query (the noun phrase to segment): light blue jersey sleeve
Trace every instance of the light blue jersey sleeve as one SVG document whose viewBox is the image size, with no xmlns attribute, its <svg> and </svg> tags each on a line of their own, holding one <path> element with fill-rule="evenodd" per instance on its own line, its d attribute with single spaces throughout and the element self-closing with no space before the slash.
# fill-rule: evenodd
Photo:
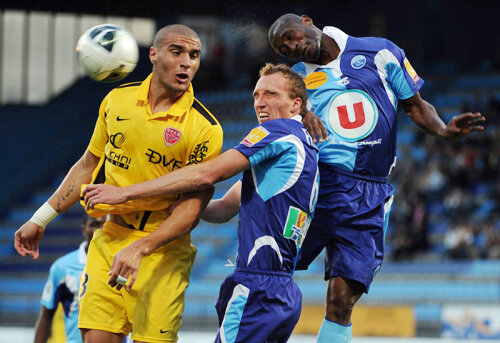
<svg viewBox="0 0 500 343">
<path fill-rule="evenodd" d="M 41 300 L 41 304 L 49 310 L 53 310 L 57 308 L 60 299 L 57 298 L 57 292 L 58 286 L 61 282 L 65 275 L 64 271 L 61 267 L 60 258 L 51 266 L 48 278 L 45 284 L 43 291 Z"/>
<path fill-rule="evenodd" d="M 305 63 L 300 62 L 296 64 L 291 68 L 301 77 L 304 78 L 307 76 L 306 73 L 306 68 L 304 64 Z"/>
</svg>

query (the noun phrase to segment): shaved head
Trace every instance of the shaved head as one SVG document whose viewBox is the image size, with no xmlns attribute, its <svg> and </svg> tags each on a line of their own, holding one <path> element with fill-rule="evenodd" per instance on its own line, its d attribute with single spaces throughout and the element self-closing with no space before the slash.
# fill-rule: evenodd
<svg viewBox="0 0 500 343">
<path fill-rule="evenodd" d="M 187 26 L 182 24 L 174 24 L 165 26 L 158 31 L 154 37 L 153 46 L 160 49 L 165 36 L 169 33 L 173 33 L 191 38 L 195 40 L 200 41 L 200 40 L 196 32 Z"/>
<path fill-rule="evenodd" d="M 269 29 L 268 34 L 268 39 L 271 44 L 271 45 L 276 52 L 275 46 L 273 44 L 276 38 L 276 34 L 278 33 L 279 29 L 283 27 L 284 26 L 288 26 L 293 23 L 298 24 L 302 24 L 301 18 L 298 14 L 288 13 L 281 16 L 277 19 L 275 21 L 271 26 Z"/>
<path fill-rule="evenodd" d="M 313 21 L 309 16 L 305 15 L 300 16 L 292 13 L 288 13 L 279 17 L 270 27 L 268 33 L 268 39 L 271 46 L 276 53 L 292 61 L 297 62 L 301 61 L 314 63 L 319 62 L 322 45 L 322 37 L 323 33 L 320 29 L 313 25 Z"/>
</svg>

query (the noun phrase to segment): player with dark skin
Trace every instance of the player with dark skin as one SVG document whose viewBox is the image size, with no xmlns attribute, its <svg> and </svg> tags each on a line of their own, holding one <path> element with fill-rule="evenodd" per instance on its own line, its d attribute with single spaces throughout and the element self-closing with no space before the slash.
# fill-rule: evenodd
<svg viewBox="0 0 500 343">
<path fill-rule="evenodd" d="M 319 65 L 325 66 L 339 57 L 341 49 L 335 40 L 313 24 L 312 19 L 305 15 L 285 14 L 276 20 L 270 28 L 268 36 L 271 45 L 276 53 L 294 62 L 307 62 Z M 404 110 L 414 123 L 431 135 L 435 135 L 450 141 L 456 141 L 466 136 L 472 132 L 484 130 L 483 124 L 485 119 L 481 114 L 468 112 L 455 116 L 446 125 L 440 118 L 433 105 L 423 99 L 418 92 L 412 96 L 400 102 Z M 359 282 L 341 277 L 333 277 L 328 280 L 326 303 L 326 319 L 346 326 L 350 324 L 353 307 L 363 294 L 364 286 Z M 328 133 L 320 118 L 309 111 L 303 121 L 315 142 L 328 140 Z"/>
<path fill-rule="evenodd" d="M 320 65 L 325 65 L 336 59 L 340 53 L 340 49 L 335 40 L 323 33 L 321 29 L 313 25 L 312 19 L 306 15 L 298 17 L 294 15 L 284 15 L 277 20 L 269 32 L 269 40 L 275 52 L 294 62 L 304 61 Z M 426 101 L 417 93 L 411 98 L 401 101 L 402 106 L 409 117 L 420 127 L 430 134 L 452 141 L 457 141 L 474 131 L 482 131 L 485 118 L 478 112 L 473 113 L 469 112 L 455 116 L 446 124 L 442 121 L 433 105 Z M 312 137 L 316 142 L 316 137 L 321 141 L 328 138 L 327 132 L 320 118 L 309 112 L 306 124 Z"/>
</svg>

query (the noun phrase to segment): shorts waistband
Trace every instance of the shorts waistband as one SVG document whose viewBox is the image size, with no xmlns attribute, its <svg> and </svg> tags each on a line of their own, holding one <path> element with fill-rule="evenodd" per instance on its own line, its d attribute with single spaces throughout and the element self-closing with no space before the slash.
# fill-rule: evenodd
<svg viewBox="0 0 500 343">
<path fill-rule="evenodd" d="M 150 232 L 141 231 L 122 226 L 112 222 L 108 221 L 106 221 L 103 226 L 102 230 L 116 232 L 124 235 L 131 236 L 140 237 L 144 237 L 150 234 Z"/>
<path fill-rule="evenodd" d="M 361 180 L 374 182 L 381 183 L 385 183 L 389 182 L 387 177 L 383 177 L 367 175 L 362 175 L 347 171 L 328 164 L 319 162 L 318 165 L 319 166 L 323 168 L 326 168 L 342 175 Z"/>
<path fill-rule="evenodd" d="M 151 232 L 136 230 L 126 227 L 117 224 L 109 221 L 106 221 L 103 226 L 102 230 L 115 232 L 123 235 L 135 237 L 139 237 L 141 238 L 149 235 Z M 186 241 L 190 242 L 190 236 L 191 235 L 187 234 L 185 235 L 180 237 L 175 240 L 176 241 Z"/>
<path fill-rule="evenodd" d="M 269 275 L 285 277 L 290 277 L 291 279 L 291 274 L 284 271 L 261 270 L 257 270 L 244 268 L 238 268 L 240 267 L 236 268 L 235 268 L 234 272 L 251 273 L 256 274 Z"/>
</svg>

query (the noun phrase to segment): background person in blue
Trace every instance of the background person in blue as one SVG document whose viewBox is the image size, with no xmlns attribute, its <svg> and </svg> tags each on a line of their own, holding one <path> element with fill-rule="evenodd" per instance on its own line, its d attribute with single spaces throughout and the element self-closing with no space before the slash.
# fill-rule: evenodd
<svg viewBox="0 0 500 343">
<path fill-rule="evenodd" d="M 210 188 L 215 183 L 226 179 L 244 171 L 241 186 L 240 224 L 238 230 L 238 254 L 235 271 L 223 281 L 216 307 L 219 318 L 219 330 L 215 342 L 287 342 L 300 316 L 302 294 L 292 278 L 297 254 L 306 235 L 316 203 L 319 184 L 319 173 L 317 165 L 317 149 L 301 121 L 307 98 L 305 86 L 301 78 L 287 66 L 267 64 L 260 72 L 260 77 L 253 92 L 255 109 L 260 125 L 256 127 L 233 149 L 227 151 L 213 160 L 197 165 L 192 165 L 153 180 L 123 188 L 106 185 L 88 185 L 84 192 L 86 204 L 91 208 L 100 203 L 113 204 L 139 198 L 174 193 L 181 193 Z M 166 241 L 176 238 L 171 234 L 162 238 Z M 112 268 L 110 272 L 118 274 L 124 272 Z M 233 208 L 238 208 L 240 204 L 238 198 Z"/>
<path fill-rule="evenodd" d="M 66 342 L 71 343 L 81 343 L 82 339 L 78 325 L 78 290 L 80 277 L 86 264 L 88 246 L 96 230 L 101 228 L 105 221 L 105 217 L 97 218 L 93 218 L 86 215 L 82 227 L 82 232 L 86 240 L 80 244 L 80 248 L 61 257 L 54 262 L 50 269 L 49 276 L 44 288 L 41 300 L 41 310 L 35 328 L 35 332 L 34 343 L 45 343 L 51 335 L 50 331 L 55 313 L 59 303 L 63 305 L 64 315 L 63 314 Z"/>
<path fill-rule="evenodd" d="M 482 125 L 484 118 L 480 113 L 467 113 L 454 117 L 447 125 L 440 119 L 433 106 L 421 98 L 419 91 L 424 82 L 417 74 L 401 49 L 387 39 L 371 37 L 358 38 L 349 36 L 336 27 L 326 27 L 322 30 L 314 26 L 310 17 L 287 14 L 277 19 L 270 28 L 268 33 L 269 41 L 275 52 L 297 63 L 293 68 L 304 78 L 308 93 L 308 108 L 320 118 L 308 113 L 303 121 L 312 131 L 313 139 L 318 133 L 319 141 L 319 164 L 321 184 L 315 218 L 298 258 L 297 269 L 305 269 L 326 246 L 325 265 L 325 280 L 328 280 L 326 316 L 318 335 L 318 342 L 349 342 L 351 338 L 351 313 L 354 305 L 364 292 L 368 292 L 372 279 L 381 266 L 384 253 L 384 239 L 393 197 L 393 187 L 387 183 L 387 178 L 396 163 L 396 112 L 399 99 L 407 115 L 419 126 L 429 133 L 450 140 L 459 139 L 473 131 L 484 129 Z"/>
</svg>

